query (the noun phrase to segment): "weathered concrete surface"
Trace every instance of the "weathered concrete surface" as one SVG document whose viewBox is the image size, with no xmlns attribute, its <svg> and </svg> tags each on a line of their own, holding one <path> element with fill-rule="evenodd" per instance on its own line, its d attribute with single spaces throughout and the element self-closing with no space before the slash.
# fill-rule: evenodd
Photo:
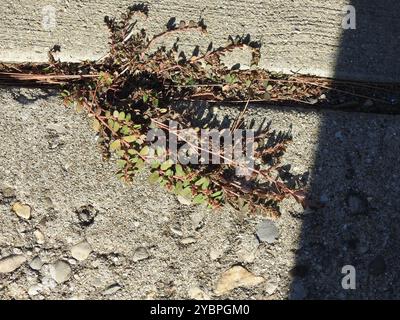
<svg viewBox="0 0 400 320">
<path fill-rule="evenodd" d="M 271 70 L 306 73 L 323 76 L 384 81 L 398 81 L 400 72 L 400 58 L 397 52 L 397 45 L 400 41 L 400 22 L 397 17 L 400 7 L 398 0 L 375 1 L 359 0 L 305 0 L 300 1 L 268 0 L 257 1 L 253 0 L 240 1 L 224 0 L 216 2 L 209 0 L 198 2 L 171 0 L 146 0 L 150 7 L 150 17 L 144 25 L 153 33 L 162 30 L 170 17 L 176 17 L 176 21 L 204 18 L 209 28 L 209 36 L 181 35 L 182 48 L 190 52 L 199 44 L 204 50 L 211 41 L 217 46 L 222 45 L 229 35 L 249 34 L 255 39 L 261 39 L 263 43 L 263 59 L 261 65 Z M 78 1 L 58 0 L 17 1 L 11 0 L 2 0 L 0 12 L 0 61 L 47 61 L 47 50 L 55 44 L 60 44 L 62 48 L 62 60 L 97 59 L 107 51 L 107 32 L 103 22 L 104 15 L 115 16 L 131 4 L 132 0 L 82 0 Z M 342 30 L 343 6 L 350 3 L 355 6 L 357 11 L 357 30 Z M 247 66 L 250 58 L 246 57 L 231 57 L 230 62 L 239 62 Z M 57 25 L 52 24 L 51 6 L 55 10 L 54 21 Z"/>
<path fill-rule="evenodd" d="M 197 207 L 187 207 L 177 202 L 175 198 L 159 188 L 148 184 L 144 175 L 139 175 L 132 186 L 122 185 L 113 174 L 113 164 L 102 160 L 87 118 L 61 105 L 60 99 L 35 90 L 15 89 L 0 91 L 0 259 L 13 255 L 23 255 L 28 260 L 12 272 L 0 274 L 0 298 L 62 299 L 195 298 L 277 299 L 330 298 L 399 298 L 400 202 L 398 194 L 400 143 L 400 117 L 328 112 L 319 113 L 286 109 L 278 110 L 265 107 L 250 109 L 249 120 L 267 118 L 275 128 L 286 130 L 292 127 L 293 141 L 285 156 L 285 163 L 291 163 L 293 174 L 309 172 L 307 184 L 310 195 L 326 205 L 321 209 L 304 211 L 295 201 L 287 200 L 281 205 L 282 217 L 275 222 L 279 230 L 279 238 L 273 243 L 260 243 L 256 236 L 261 218 L 243 216 L 228 208 L 216 213 Z M 218 297 L 215 291 L 226 271 L 239 264 L 264 281 L 249 288 L 237 288 Z M 343 265 L 353 265 L 357 270 L 356 290 L 345 291 L 341 286 Z M 31 220 L 20 219 L 11 209 L 16 200 L 32 207 Z M 87 243 L 80 253 L 87 258 L 80 261 L 72 258 L 71 248 L 86 239 Z M 215 108 L 214 112 L 220 118 L 233 113 L 232 109 Z"/>
</svg>

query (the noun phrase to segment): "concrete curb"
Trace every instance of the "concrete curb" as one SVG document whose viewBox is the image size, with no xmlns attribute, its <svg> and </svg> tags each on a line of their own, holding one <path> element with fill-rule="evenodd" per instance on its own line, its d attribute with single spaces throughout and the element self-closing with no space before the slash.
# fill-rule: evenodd
<svg viewBox="0 0 400 320">
<path fill-rule="evenodd" d="M 261 66 L 274 71 L 308 73 L 320 76 L 383 81 L 398 81 L 400 62 L 395 39 L 400 39 L 399 23 L 396 15 L 400 6 L 399 2 L 390 0 L 380 3 L 355 0 L 322 0 L 290 1 L 274 0 L 218 1 L 205 0 L 201 3 L 173 0 L 149 0 L 150 16 L 145 25 L 151 33 L 162 30 L 169 18 L 174 17 L 178 20 L 197 20 L 200 16 L 204 18 L 209 28 L 209 36 L 204 38 L 193 35 L 181 35 L 182 49 L 191 53 L 197 43 L 204 50 L 211 41 L 217 46 L 222 45 L 229 35 L 249 34 L 255 39 L 261 39 L 263 43 L 263 52 Z M 6 62 L 47 61 L 47 50 L 57 43 L 62 47 L 62 60 L 73 61 L 99 58 L 106 52 L 107 34 L 103 21 L 105 15 L 116 16 L 130 4 L 131 0 L 88 0 L 71 3 L 65 0 L 40 0 L 33 2 L 26 0 L 18 1 L 4 0 L 2 4 L 3 11 L 0 20 L 0 61 Z M 342 30 L 343 7 L 351 2 L 357 8 L 357 30 Z M 229 61 L 249 65 L 249 56 L 231 56 Z"/>
</svg>

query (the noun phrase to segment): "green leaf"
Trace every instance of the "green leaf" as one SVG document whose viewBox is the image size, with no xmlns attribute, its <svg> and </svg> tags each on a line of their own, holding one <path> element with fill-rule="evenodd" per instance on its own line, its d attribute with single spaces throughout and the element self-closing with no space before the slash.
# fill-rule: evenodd
<svg viewBox="0 0 400 320">
<path fill-rule="evenodd" d="M 128 154 L 132 155 L 136 155 L 138 152 L 137 151 L 133 149 L 129 149 L 128 152 Z"/>
<path fill-rule="evenodd" d="M 130 143 L 134 142 L 137 138 L 136 136 L 133 135 L 129 136 L 123 137 L 123 140 L 129 143 Z"/>
<path fill-rule="evenodd" d="M 155 169 L 159 168 L 160 164 L 160 162 L 156 160 L 153 160 L 151 163 L 151 168 Z"/>
<path fill-rule="evenodd" d="M 132 117 L 133 116 L 129 113 L 125 116 L 125 119 L 126 121 L 130 121 Z"/>
<path fill-rule="evenodd" d="M 168 160 L 167 160 L 161 164 L 161 170 L 165 171 L 172 167 L 173 163 L 174 162 L 170 159 Z"/>
<path fill-rule="evenodd" d="M 203 195 L 200 194 L 198 195 L 193 199 L 193 203 L 196 204 L 200 204 L 204 203 L 206 199 Z"/>
<path fill-rule="evenodd" d="M 202 190 L 206 190 L 208 187 L 210 183 L 209 179 L 205 179 L 207 180 L 202 184 Z"/>
<path fill-rule="evenodd" d="M 115 153 L 117 156 L 122 158 L 125 154 L 125 151 L 121 149 L 121 150 L 116 151 Z"/>
<path fill-rule="evenodd" d="M 127 162 L 126 160 L 117 160 L 117 166 L 120 168 L 124 168 Z"/>
<path fill-rule="evenodd" d="M 195 184 L 197 186 L 202 186 L 203 189 L 208 187 L 209 183 L 209 181 L 206 177 L 202 177 L 202 178 L 198 180 Z"/>
<path fill-rule="evenodd" d="M 139 158 L 136 163 L 136 168 L 139 170 L 143 169 L 145 165 L 145 164 L 143 160 L 144 159 Z"/>
<path fill-rule="evenodd" d="M 120 112 L 118 116 L 118 120 L 121 121 L 125 120 L 125 113 L 124 112 Z"/>
<path fill-rule="evenodd" d="M 237 80 L 235 76 L 233 75 L 228 74 L 225 78 L 225 81 L 229 84 L 234 84 L 236 81 Z"/>
<path fill-rule="evenodd" d="M 130 130 L 128 126 L 126 125 L 125 125 L 121 128 L 120 132 L 124 135 L 128 135 L 130 134 Z"/>
<path fill-rule="evenodd" d="M 156 149 L 156 153 L 158 157 L 159 157 L 163 156 L 164 152 L 164 148 L 160 147 L 162 146 L 157 146 Z"/>
<path fill-rule="evenodd" d="M 148 179 L 151 184 L 154 184 L 158 182 L 160 178 L 160 176 L 158 172 L 156 171 L 154 172 L 150 175 Z"/>
<path fill-rule="evenodd" d="M 109 118 L 107 121 L 108 126 L 112 129 L 114 125 L 114 121 L 113 120 Z"/>
<path fill-rule="evenodd" d="M 178 181 L 175 186 L 174 188 L 174 192 L 177 194 L 180 194 L 183 190 L 183 185 L 181 181 Z"/>
<path fill-rule="evenodd" d="M 116 140 L 110 144 L 110 150 L 113 151 L 121 149 L 121 144 L 120 140 Z"/>
<path fill-rule="evenodd" d="M 170 181 L 166 178 L 162 178 L 160 182 L 160 185 L 163 187 Z"/>
<path fill-rule="evenodd" d="M 184 187 L 184 188 L 179 194 L 184 197 L 190 198 L 192 195 L 192 191 L 190 187 Z"/>
<path fill-rule="evenodd" d="M 138 156 L 135 156 L 131 158 L 130 161 L 133 165 L 134 164 L 138 162 L 139 158 Z"/>
<path fill-rule="evenodd" d="M 61 92 L 61 96 L 64 97 L 66 97 L 70 95 L 70 92 L 68 90 L 64 90 Z"/>
<path fill-rule="evenodd" d="M 118 131 L 120 128 L 121 127 L 119 123 L 117 122 L 115 122 L 113 128 L 114 131 L 117 132 L 118 132 Z"/>
<path fill-rule="evenodd" d="M 96 119 L 94 119 L 92 125 L 92 129 L 93 127 L 94 131 L 99 132 L 101 128 L 101 126 L 100 122 Z"/>
<path fill-rule="evenodd" d="M 113 113 L 113 116 L 116 118 L 120 117 L 119 116 L 119 112 L 115 110 Z"/>
<path fill-rule="evenodd" d="M 159 105 L 159 100 L 156 98 L 154 98 L 152 102 L 153 107 L 157 108 Z"/>
<path fill-rule="evenodd" d="M 219 196 L 222 195 L 223 192 L 222 191 L 218 191 L 214 193 L 210 196 L 214 198 Z"/>
<path fill-rule="evenodd" d="M 180 164 L 176 164 L 175 169 L 175 173 L 176 171 L 175 175 L 178 177 L 180 177 L 185 176 L 185 172 L 183 170 L 182 166 Z"/>
<path fill-rule="evenodd" d="M 144 146 L 140 152 L 140 155 L 143 156 L 147 156 L 149 153 L 150 148 L 147 146 L 145 146 L 145 148 Z"/>
<path fill-rule="evenodd" d="M 149 96 L 146 92 L 143 96 L 143 102 L 146 103 L 147 103 L 147 102 L 149 98 Z"/>
</svg>

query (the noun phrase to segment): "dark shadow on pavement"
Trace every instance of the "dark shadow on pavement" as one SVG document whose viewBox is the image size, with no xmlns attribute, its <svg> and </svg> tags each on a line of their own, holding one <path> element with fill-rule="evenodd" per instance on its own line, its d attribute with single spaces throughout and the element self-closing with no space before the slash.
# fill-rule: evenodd
<svg viewBox="0 0 400 320">
<path fill-rule="evenodd" d="M 320 202 L 324 207 L 303 215 L 303 223 L 302 232 L 295 270 L 292 270 L 292 285 L 290 295 L 291 299 L 400 299 L 400 169 L 399 165 L 400 151 L 400 141 L 398 123 L 393 116 L 352 113 L 331 112 L 327 111 L 322 114 L 318 149 L 315 158 L 315 166 L 311 176 L 309 194 L 311 198 Z M 361 74 L 370 74 L 373 81 L 400 81 L 400 0 L 353 0 L 352 4 L 356 10 L 356 30 L 344 30 L 337 59 L 336 78 L 358 79 Z M 356 274 L 356 290 L 345 290 L 342 286 L 342 268 L 347 265 L 355 266 Z"/>
</svg>

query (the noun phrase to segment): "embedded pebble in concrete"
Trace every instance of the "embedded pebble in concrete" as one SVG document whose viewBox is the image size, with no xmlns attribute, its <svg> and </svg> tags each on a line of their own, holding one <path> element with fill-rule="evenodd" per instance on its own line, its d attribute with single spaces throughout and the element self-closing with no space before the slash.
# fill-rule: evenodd
<svg viewBox="0 0 400 320">
<path fill-rule="evenodd" d="M 36 242 L 39 244 L 44 244 L 45 242 L 45 237 L 43 233 L 39 230 L 35 230 L 34 233 L 35 239 L 36 237 Z"/>
<path fill-rule="evenodd" d="M 191 237 L 187 237 L 189 238 L 185 238 L 181 240 L 181 242 L 182 244 L 187 245 L 191 244 L 196 243 L 196 239 L 195 239 Z"/>
<path fill-rule="evenodd" d="M 114 294 L 121 289 L 121 286 L 119 284 L 115 283 L 116 284 L 113 284 L 109 286 L 103 291 L 103 295 L 110 295 Z"/>
<path fill-rule="evenodd" d="M 31 215 L 31 208 L 29 205 L 18 202 L 17 202 L 12 206 L 12 210 L 16 213 L 16 215 L 22 218 L 27 220 L 30 219 Z"/>
<path fill-rule="evenodd" d="M 92 249 L 90 245 L 87 241 L 83 241 L 75 245 L 71 248 L 71 253 L 72 257 L 79 261 L 83 261 L 87 259 L 92 251 Z"/>
<path fill-rule="evenodd" d="M 191 199 L 189 199 L 185 197 L 179 195 L 178 194 L 177 199 L 181 204 L 188 206 L 192 205 L 192 203 Z"/>
<path fill-rule="evenodd" d="M 29 264 L 30 267 L 34 270 L 40 270 L 44 263 L 43 262 L 40 257 L 37 256 L 33 258 Z"/>
<path fill-rule="evenodd" d="M 274 282 L 267 282 L 265 289 L 265 290 L 268 295 L 271 295 L 275 293 L 278 288 L 278 283 Z"/>
<path fill-rule="evenodd" d="M 9 199 L 10 198 L 14 198 L 16 195 L 15 190 L 13 188 L 9 187 L 3 187 L 0 191 L 1 194 L 3 198 Z"/>
<path fill-rule="evenodd" d="M 254 275 L 250 272 L 244 268 L 240 266 L 235 266 L 223 273 L 219 280 L 218 279 L 217 285 L 215 290 L 215 294 L 219 296 L 227 293 L 232 290 L 236 288 L 243 287 L 253 287 L 258 285 L 265 281 L 264 277 Z"/>
<path fill-rule="evenodd" d="M 191 287 L 188 292 L 188 295 L 190 299 L 197 300 L 208 300 L 210 299 L 209 295 L 202 290 L 198 287 Z"/>
<path fill-rule="evenodd" d="M 20 267 L 26 262 L 26 258 L 22 255 L 11 255 L 0 260 L 0 273 L 9 273 L 14 271 Z"/>
<path fill-rule="evenodd" d="M 38 295 L 43 288 L 42 286 L 43 285 L 38 284 L 34 285 L 30 287 L 29 286 L 28 293 L 30 296 L 34 296 Z"/>
<path fill-rule="evenodd" d="M 267 242 L 265 243 L 271 244 L 275 243 L 277 239 L 279 236 L 279 231 L 277 227 L 273 221 L 269 220 L 264 220 L 258 225 L 257 230 L 257 235 L 258 239 L 262 242 Z"/>
<path fill-rule="evenodd" d="M 70 277 L 72 272 L 70 265 L 66 262 L 61 260 L 58 260 L 50 266 L 50 274 L 52 278 L 53 279 L 59 284 L 60 284 L 67 281 Z"/>
<path fill-rule="evenodd" d="M 133 261 L 136 262 L 147 259 L 149 256 L 149 254 L 146 248 L 142 247 L 140 247 L 136 249 L 133 256 Z"/>
</svg>

